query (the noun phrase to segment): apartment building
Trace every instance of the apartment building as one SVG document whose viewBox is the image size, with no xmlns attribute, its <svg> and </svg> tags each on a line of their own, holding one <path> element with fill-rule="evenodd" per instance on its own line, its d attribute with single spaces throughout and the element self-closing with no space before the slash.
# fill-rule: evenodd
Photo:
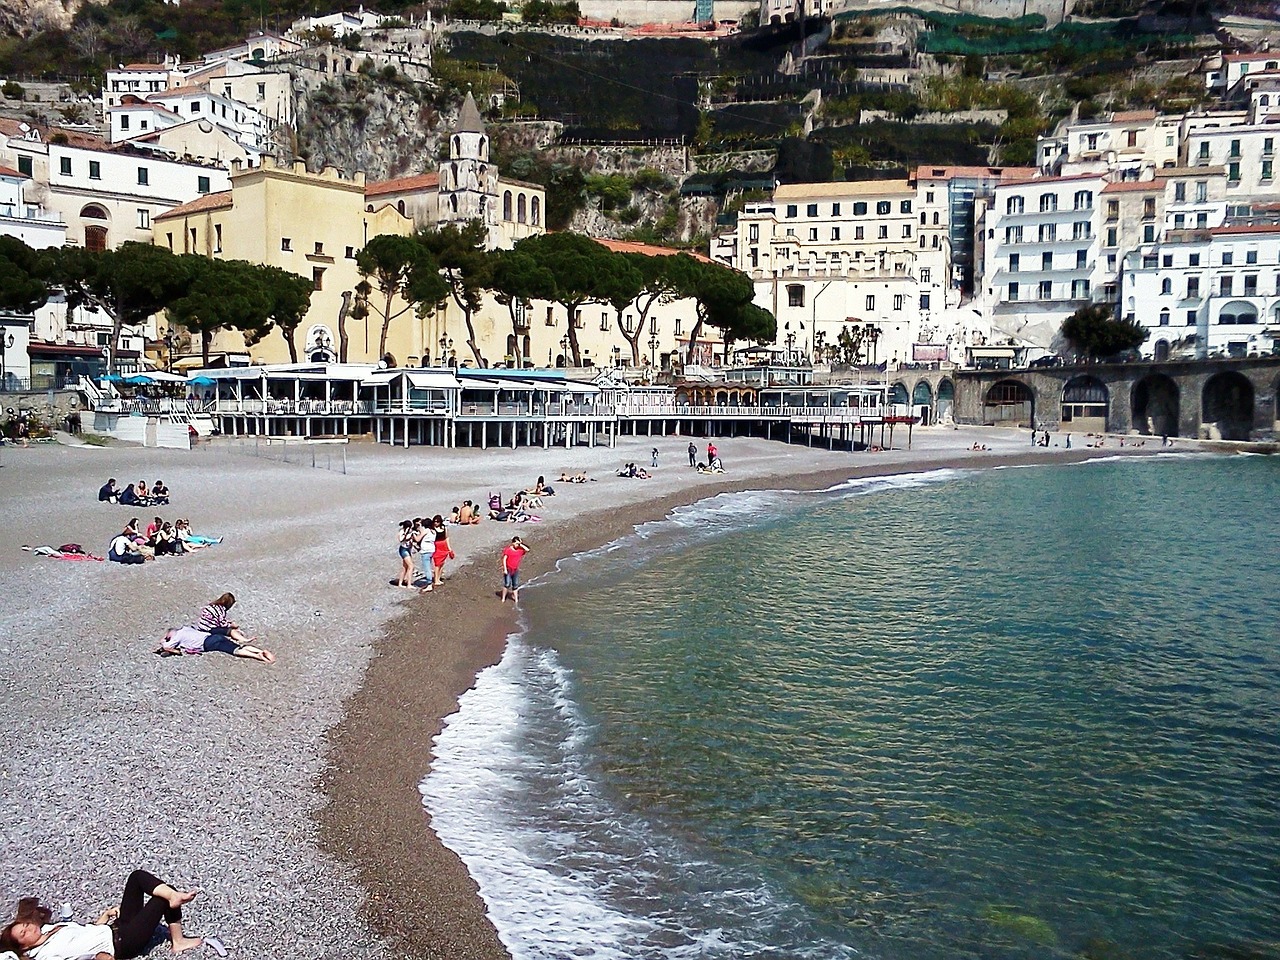
<svg viewBox="0 0 1280 960">
<path fill-rule="evenodd" d="M 1280 223 L 1229 224 L 1208 230 L 1172 233 L 1159 244 L 1130 252 L 1125 258 L 1123 272 L 1122 313 L 1148 328 L 1151 334 L 1141 350 L 1147 356 L 1165 360 L 1171 356 L 1247 356 L 1272 352 L 1280 342 Z"/>
<path fill-rule="evenodd" d="M 1081 306 L 1101 298 L 1099 287 L 1105 275 L 1100 259 L 1101 194 L 1109 182 L 1103 175 L 1088 174 L 1071 176 L 1042 177 L 1027 181 L 998 185 L 979 220 L 983 261 L 984 304 L 996 328 L 1011 332 L 1033 327 L 1039 329 L 1040 346 L 1047 348 L 1061 323 Z"/>
<path fill-rule="evenodd" d="M 1258 197 L 1280 197 L 1280 184 L 1277 180 L 1277 145 L 1280 141 L 1280 127 L 1245 110 L 1204 114 L 1189 114 L 1184 120 L 1181 165 L 1202 168 L 1221 167 L 1225 173 L 1226 198 L 1230 201 Z"/>
<path fill-rule="evenodd" d="M 1181 117 L 1159 115 L 1155 110 L 1116 111 L 1108 115 L 1065 125 L 1054 134 L 1037 138 L 1038 167 L 1046 175 L 1068 175 L 1120 171 L 1122 176 L 1137 178 L 1146 170 L 1174 165 L 1178 162 Z"/>
<path fill-rule="evenodd" d="M 67 225 L 56 214 L 45 210 L 42 205 L 28 199 L 28 192 L 32 185 L 32 179 L 16 170 L 0 164 L 0 235 L 16 238 L 35 250 L 65 245 Z"/>
<path fill-rule="evenodd" d="M 221 128 L 234 140 L 248 151 L 259 155 L 269 148 L 276 124 L 252 107 L 208 90 L 192 87 L 183 87 L 151 95 L 145 100 L 127 97 L 110 112 L 110 140 L 116 143 L 159 129 L 175 126 L 186 121 L 203 119 Z"/>
<path fill-rule="evenodd" d="M 143 99 L 152 94 L 162 92 L 181 85 L 183 78 L 177 59 L 168 57 L 161 63 L 139 63 L 124 65 L 106 71 L 102 92 L 103 115 L 105 119 L 113 108 L 119 105 L 127 95 Z"/>
</svg>

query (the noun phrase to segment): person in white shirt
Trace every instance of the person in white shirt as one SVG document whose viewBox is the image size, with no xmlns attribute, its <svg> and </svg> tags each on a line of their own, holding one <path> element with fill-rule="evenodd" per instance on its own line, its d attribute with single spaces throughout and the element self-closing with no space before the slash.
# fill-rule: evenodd
<svg viewBox="0 0 1280 960">
<path fill-rule="evenodd" d="M 179 890 L 143 870 L 135 870 L 127 879 L 120 907 L 105 910 L 93 924 L 51 923 L 52 912 L 35 898 L 25 898 L 19 901 L 15 919 L 0 931 L 0 951 L 7 950 L 30 960 L 78 960 L 88 957 L 98 960 L 128 960 L 146 953 L 156 927 L 162 920 L 167 924 L 172 948 L 175 955 L 206 945 L 220 956 L 225 956 L 225 949 L 217 939 L 187 937 L 183 929 L 181 907 L 197 897 L 198 891 Z"/>
</svg>

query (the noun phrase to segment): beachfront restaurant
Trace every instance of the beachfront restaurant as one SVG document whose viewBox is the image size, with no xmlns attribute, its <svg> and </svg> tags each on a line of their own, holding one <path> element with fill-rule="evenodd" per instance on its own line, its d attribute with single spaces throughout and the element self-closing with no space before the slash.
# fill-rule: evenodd
<svg viewBox="0 0 1280 960">
<path fill-rule="evenodd" d="M 282 364 L 202 369 L 188 380 L 189 397 L 192 410 L 210 415 L 221 433 L 228 436 L 296 437 L 301 438 L 366 434 L 372 431 L 373 405 L 362 393 L 364 380 L 374 371 L 370 366 L 349 364 Z"/>
<path fill-rule="evenodd" d="M 454 425 L 454 445 L 486 447 L 493 446 L 560 446 L 614 444 L 616 437 L 615 403 L 610 392 L 594 383 L 566 379 L 559 370 L 508 370 L 463 368 L 456 371 L 460 386 L 459 403 Z"/>
</svg>

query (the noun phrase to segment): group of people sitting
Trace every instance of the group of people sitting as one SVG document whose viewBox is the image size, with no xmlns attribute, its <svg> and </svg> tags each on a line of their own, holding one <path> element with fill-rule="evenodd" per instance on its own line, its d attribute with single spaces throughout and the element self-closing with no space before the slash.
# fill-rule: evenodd
<svg viewBox="0 0 1280 960">
<path fill-rule="evenodd" d="M 190 521 L 182 517 L 171 523 L 157 516 L 144 530 L 140 530 L 140 520 L 136 517 L 132 518 L 110 543 L 107 560 L 128 564 L 139 564 L 163 555 L 181 555 L 223 542 L 221 538 L 198 535 L 192 531 Z"/>
<path fill-rule="evenodd" d="M 720 457 L 717 456 L 710 459 L 708 463 L 704 464 L 700 462 L 696 467 L 697 473 L 710 473 L 723 474 L 725 471 Z"/>
<path fill-rule="evenodd" d="M 446 522 L 455 525 L 472 525 L 480 523 L 481 519 L 479 510 L 471 500 L 466 500 L 460 505 L 454 505 Z"/>
<path fill-rule="evenodd" d="M 168 487 L 158 478 L 150 488 L 143 479 L 139 479 L 136 483 L 128 484 L 123 490 L 116 488 L 116 478 L 110 478 L 98 491 L 98 501 L 133 506 L 169 505 L 170 501 Z"/>
<path fill-rule="evenodd" d="M 197 655 L 209 652 L 219 652 L 273 664 L 277 659 L 272 652 L 258 645 L 256 638 L 246 635 L 230 617 L 229 612 L 236 602 L 235 596 L 228 591 L 201 609 L 195 624 L 167 630 L 155 653 L 160 656 Z"/>
<path fill-rule="evenodd" d="M 543 505 L 543 498 L 555 496 L 554 488 L 545 482 L 545 477 L 539 476 L 535 484 L 530 488 L 516 491 L 510 499 L 505 501 L 500 492 L 491 493 L 489 500 L 489 519 L 498 522 L 516 523 L 521 522 L 540 521 L 540 517 L 532 513 L 531 509 L 541 509 Z"/>
<path fill-rule="evenodd" d="M 650 475 L 645 469 L 640 467 L 636 463 L 632 462 L 626 464 L 617 471 L 617 476 L 625 478 L 645 479 L 649 479 Z"/>
</svg>

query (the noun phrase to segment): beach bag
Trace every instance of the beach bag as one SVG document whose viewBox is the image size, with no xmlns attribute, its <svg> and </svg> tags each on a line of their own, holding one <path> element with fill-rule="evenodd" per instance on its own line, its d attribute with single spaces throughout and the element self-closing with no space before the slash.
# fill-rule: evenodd
<svg viewBox="0 0 1280 960">
<path fill-rule="evenodd" d="M 60 553 L 67 554 L 84 555 L 87 553 L 79 543 L 68 543 L 62 545 L 57 548 Z"/>
</svg>

